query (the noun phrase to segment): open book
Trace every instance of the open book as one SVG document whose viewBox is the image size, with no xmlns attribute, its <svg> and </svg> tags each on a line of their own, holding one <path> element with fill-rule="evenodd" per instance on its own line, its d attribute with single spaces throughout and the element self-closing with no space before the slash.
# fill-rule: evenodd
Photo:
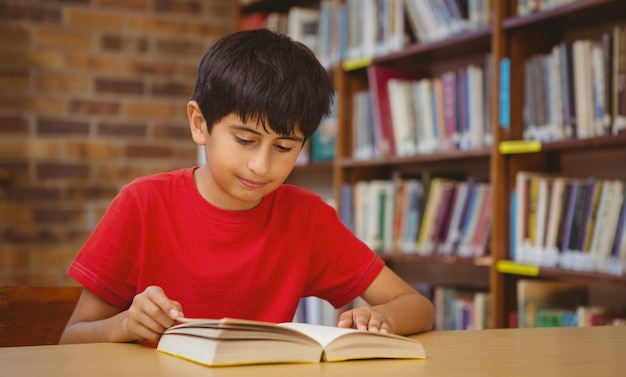
<svg viewBox="0 0 626 377">
<path fill-rule="evenodd" d="M 416 340 L 398 335 L 377 333 L 335 327 L 292 322 L 278 324 L 238 319 L 224 318 L 219 320 L 207 319 L 185 319 L 179 324 L 167 329 L 160 340 L 156 350 L 208 366 L 273 363 L 316 363 L 322 361 L 338 361 L 354 359 L 383 358 L 409 358 L 422 359 L 426 357 L 421 343 Z"/>
</svg>

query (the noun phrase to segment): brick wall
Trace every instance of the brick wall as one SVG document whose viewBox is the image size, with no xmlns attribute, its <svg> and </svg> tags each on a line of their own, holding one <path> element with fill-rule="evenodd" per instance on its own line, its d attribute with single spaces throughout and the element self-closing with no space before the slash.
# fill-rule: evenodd
<svg viewBox="0 0 626 377">
<path fill-rule="evenodd" d="M 198 62 L 205 51 L 216 38 L 236 30 L 237 2 L 232 0 L 0 0 L 0 174 L 0 285 L 63 285 L 72 283 L 64 274 L 65 269 L 96 224 L 113 197 L 123 184 L 138 176 L 189 166 L 195 163 L 197 150 L 190 137 L 186 117 L 186 102 L 193 88 Z"/>
</svg>

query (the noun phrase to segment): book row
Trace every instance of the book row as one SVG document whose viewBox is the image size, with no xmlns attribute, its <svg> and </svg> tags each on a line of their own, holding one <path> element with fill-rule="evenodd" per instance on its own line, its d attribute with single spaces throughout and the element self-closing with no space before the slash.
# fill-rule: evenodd
<svg viewBox="0 0 626 377">
<path fill-rule="evenodd" d="M 517 300 L 517 311 L 511 320 L 510 327 L 528 328 L 541 327 L 577 327 L 615 325 L 626 325 L 626 310 L 618 306 L 589 305 L 590 298 L 589 287 L 585 284 L 554 281 L 542 281 L 526 279 L 519 279 L 516 286 Z"/>
<path fill-rule="evenodd" d="M 367 59 L 401 50 L 409 43 L 417 42 L 429 42 L 446 38 L 454 34 L 489 24 L 489 0 L 358 0 L 321 0 L 318 8 L 290 7 L 288 13 L 268 12 L 256 12 L 242 15 L 241 28 L 245 29 L 258 28 L 266 28 L 285 33 L 306 44 L 314 51 L 323 65 L 329 67 L 343 61 Z"/>
<path fill-rule="evenodd" d="M 342 186 L 340 215 L 342 220 L 358 237 L 375 251 L 384 254 L 398 253 L 428 255 L 455 255 L 463 257 L 479 257 L 487 254 L 491 224 L 492 204 L 492 189 L 489 183 L 471 179 L 463 181 L 440 177 L 423 179 L 409 178 L 402 178 L 387 180 L 360 181 L 353 185 L 347 184 Z"/>
<path fill-rule="evenodd" d="M 353 95 L 353 158 L 360 159 L 398 157 L 458 150 L 480 149 L 491 145 L 493 139 L 491 129 L 489 101 L 491 70 L 488 57 L 482 65 L 471 64 L 451 71 L 447 71 L 436 77 L 420 78 L 418 74 L 395 68 L 373 65 L 367 67 L 369 88 Z"/>
<path fill-rule="evenodd" d="M 421 42 L 431 42 L 444 39 L 456 34 L 466 31 L 490 25 L 491 21 L 491 0 L 469 0 L 465 1 L 455 0 L 406 0 L 405 3 L 408 22 L 416 39 Z"/>
<path fill-rule="evenodd" d="M 624 49 L 626 27 L 614 27 L 611 32 L 602 32 L 600 39 L 581 39 L 570 42 L 562 42 L 552 48 L 550 53 L 532 56 L 525 63 L 524 72 L 524 139 L 529 140 L 549 141 L 576 138 L 581 139 L 617 133 L 626 129 L 626 88 L 623 81 L 626 76 L 626 49 Z"/>
<path fill-rule="evenodd" d="M 592 271 L 620 275 L 626 271 L 626 208 L 624 183 L 618 180 L 587 178 L 574 178 L 538 173 L 521 171 L 516 174 L 516 187 L 511 200 L 511 213 L 512 257 L 517 262 L 549 267 L 558 267 L 582 271 Z"/>
<path fill-rule="evenodd" d="M 517 6 L 516 10 L 518 16 L 523 16 L 542 11 L 546 11 L 564 5 L 575 2 L 581 0 L 517 0 Z"/>
</svg>

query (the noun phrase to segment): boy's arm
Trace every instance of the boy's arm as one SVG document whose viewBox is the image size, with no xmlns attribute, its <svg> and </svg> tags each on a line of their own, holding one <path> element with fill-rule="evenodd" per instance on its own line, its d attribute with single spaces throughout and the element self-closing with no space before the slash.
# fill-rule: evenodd
<svg viewBox="0 0 626 377">
<path fill-rule="evenodd" d="M 431 302 L 408 284 L 385 265 L 374 281 L 360 296 L 372 306 L 352 309 L 341 314 L 338 325 L 340 327 L 351 327 L 371 331 L 379 331 L 403 335 L 407 335 L 430 330 L 434 321 L 434 308 Z"/>
<path fill-rule="evenodd" d="M 182 316 L 181 306 L 177 302 L 169 300 L 160 287 L 152 286 L 135 296 L 131 305 L 128 310 L 121 311 L 86 288 L 82 292 L 76 307 L 60 339 L 60 343 L 127 342 L 139 340 L 157 341 L 165 329 L 173 325 L 176 317 Z"/>
</svg>

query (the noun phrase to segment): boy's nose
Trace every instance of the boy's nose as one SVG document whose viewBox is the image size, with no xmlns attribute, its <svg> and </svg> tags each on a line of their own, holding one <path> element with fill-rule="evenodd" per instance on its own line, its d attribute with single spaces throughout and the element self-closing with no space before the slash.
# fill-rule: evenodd
<svg viewBox="0 0 626 377">
<path fill-rule="evenodd" d="M 257 149 L 250 157 L 248 161 L 248 168 L 256 174 L 260 176 L 264 175 L 270 170 L 271 164 L 271 160 L 269 150 Z"/>
</svg>

